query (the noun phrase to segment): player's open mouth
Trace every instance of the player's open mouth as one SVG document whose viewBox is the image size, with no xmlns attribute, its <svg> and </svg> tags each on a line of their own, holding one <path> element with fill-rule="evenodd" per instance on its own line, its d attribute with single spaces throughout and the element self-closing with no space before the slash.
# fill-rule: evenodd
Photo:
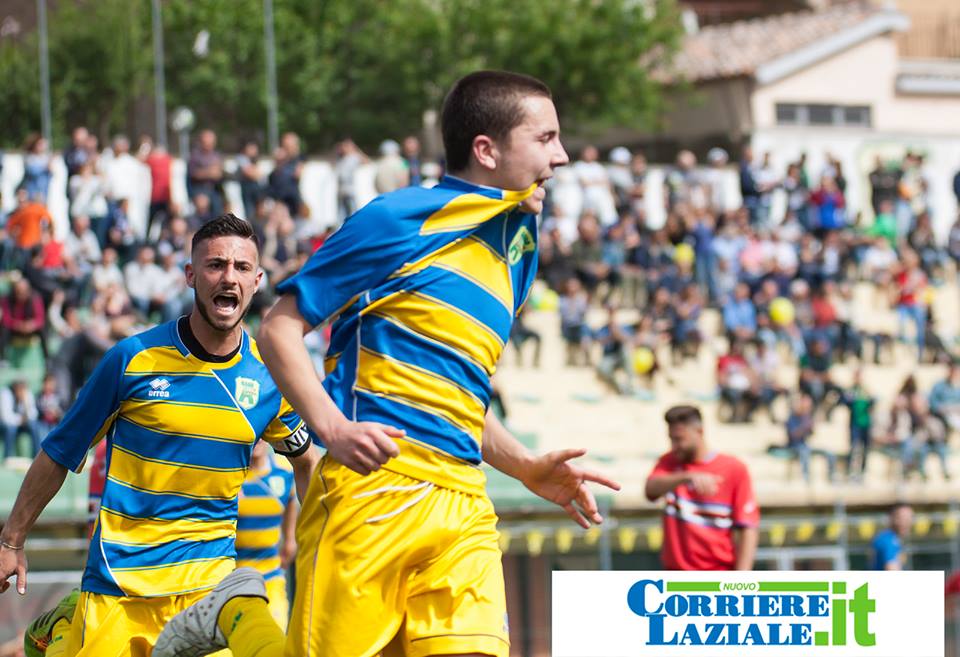
<svg viewBox="0 0 960 657">
<path fill-rule="evenodd" d="M 213 297 L 213 304 L 217 311 L 223 314 L 231 314 L 236 311 L 239 306 L 239 297 L 232 293 L 219 293 Z"/>
</svg>

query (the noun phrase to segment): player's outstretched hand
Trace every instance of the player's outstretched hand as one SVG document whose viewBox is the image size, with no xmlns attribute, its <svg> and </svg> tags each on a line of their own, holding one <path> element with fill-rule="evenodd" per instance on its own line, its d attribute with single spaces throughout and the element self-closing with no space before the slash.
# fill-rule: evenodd
<svg viewBox="0 0 960 657">
<path fill-rule="evenodd" d="M 26 593 L 26 582 L 27 562 L 23 549 L 15 550 L 4 547 L 0 547 L 0 593 L 4 592 L 10 587 L 10 578 L 15 575 L 17 584 L 17 591 L 22 595 Z"/>
<path fill-rule="evenodd" d="M 374 422 L 355 422 L 349 421 L 336 431 L 323 437 L 324 443 L 333 458 L 350 469 L 362 475 L 367 475 L 377 470 L 390 459 L 399 455 L 399 450 L 394 439 L 405 436 L 405 431 L 391 426 Z"/>
<path fill-rule="evenodd" d="M 589 528 L 591 523 L 600 524 L 603 519 L 598 510 L 596 499 L 587 486 L 587 482 L 597 483 L 616 491 L 620 489 L 620 484 L 598 473 L 578 466 L 570 461 L 586 454 L 586 449 L 566 449 L 551 452 L 535 458 L 531 465 L 526 468 L 521 480 L 527 488 L 539 496 L 561 506 L 574 521 L 584 528 Z"/>
</svg>

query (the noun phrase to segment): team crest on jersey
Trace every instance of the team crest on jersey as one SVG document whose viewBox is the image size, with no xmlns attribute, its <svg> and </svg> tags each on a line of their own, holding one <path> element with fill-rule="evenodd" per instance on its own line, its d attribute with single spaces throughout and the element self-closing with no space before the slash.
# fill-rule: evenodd
<svg viewBox="0 0 960 657">
<path fill-rule="evenodd" d="M 283 477 L 279 476 L 272 476 L 268 478 L 268 484 L 271 490 L 276 497 L 280 497 L 283 495 L 285 488 L 285 482 Z"/>
<path fill-rule="evenodd" d="M 517 233 L 511 242 L 508 251 L 508 260 L 510 265 L 514 265 L 518 263 L 525 253 L 535 251 L 536 245 L 533 237 L 529 230 L 524 225 Z"/>
<path fill-rule="evenodd" d="M 256 380 L 244 377 L 237 377 L 235 381 L 235 398 L 238 404 L 245 410 L 250 410 L 255 407 L 259 399 L 260 383 Z"/>
</svg>

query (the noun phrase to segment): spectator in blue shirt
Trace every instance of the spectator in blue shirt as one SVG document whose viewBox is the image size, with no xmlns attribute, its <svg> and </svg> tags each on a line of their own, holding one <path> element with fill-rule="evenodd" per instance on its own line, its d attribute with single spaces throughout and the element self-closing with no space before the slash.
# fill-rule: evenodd
<svg viewBox="0 0 960 657">
<path fill-rule="evenodd" d="M 872 563 L 872 570 L 903 570 L 906 565 L 906 554 L 904 550 L 902 541 L 909 535 L 913 522 L 913 514 L 912 509 L 908 504 L 900 502 L 895 504 L 890 511 L 890 527 L 878 533 L 872 541 L 871 546 L 873 556 Z"/>
<path fill-rule="evenodd" d="M 757 328 L 756 309 L 750 297 L 750 289 L 747 284 L 742 282 L 737 284 L 732 298 L 723 305 L 723 318 L 725 329 L 733 338 L 743 340 L 752 340 Z"/>
</svg>

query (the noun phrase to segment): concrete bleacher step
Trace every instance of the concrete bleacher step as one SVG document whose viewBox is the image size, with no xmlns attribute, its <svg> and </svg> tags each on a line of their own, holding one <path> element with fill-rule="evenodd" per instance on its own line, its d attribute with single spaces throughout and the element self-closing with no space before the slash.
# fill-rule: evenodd
<svg viewBox="0 0 960 657">
<path fill-rule="evenodd" d="M 624 490 L 612 497 L 616 509 L 648 508 L 642 486 L 656 459 L 670 447 L 662 414 L 673 404 L 694 403 L 704 412 L 707 444 L 714 449 L 733 454 L 748 464 L 762 506 L 800 506 L 845 500 L 884 503 L 899 494 L 945 503 L 957 497 L 960 489 L 953 481 L 944 482 L 933 459 L 927 462 L 928 482 L 900 481 L 898 465 L 882 454 L 871 453 L 864 483 L 847 484 L 841 463 L 848 449 L 847 410 L 839 409 L 828 422 L 819 419 L 812 444 L 838 455 L 840 482 L 830 485 L 822 458 L 812 458 L 812 484 L 805 484 L 798 465 L 793 465 L 792 479 L 787 481 L 788 461 L 765 453 L 769 445 L 786 443 L 784 424 L 773 424 L 762 411 L 751 424 L 722 424 L 718 419 L 715 379 L 716 357 L 726 348 L 723 339 L 707 339 L 697 360 L 671 365 L 668 350 L 659 349 L 657 356 L 672 381 L 656 375 L 647 401 L 616 395 L 599 382 L 592 367 L 565 367 L 566 351 L 560 336 L 558 315 L 554 312 L 530 311 L 526 323 L 542 335 L 540 367 L 518 366 L 512 345 L 506 350 L 497 375 L 504 393 L 511 426 L 522 431 L 537 432 L 540 451 L 582 446 L 589 451 L 585 462 L 619 480 Z M 942 368 L 925 365 L 918 367 L 905 346 L 891 365 L 864 365 L 865 378 L 873 393 L 887 404 L 907 374 L 915 373 L 922 390 L 928 390 L 942 374 Z M 835 365 L 835 377 L 842 386 L 849 383 L 856 361 Z M 795 365 L 785 360 L 780 383 L 794 389 L 798 373 Z M 717 313 L 710 310 L 703 319 L 706 326 L 719 325 Z M 960 476 L 960 457 L 951 454 L 948 465 Z M 945 326 L 948 334 L 957 324 L 955 308 Z M 787 416 L 787 406 L 782 399 L 775 410 L 781 419 Z M 594 311 L 591 321 L 596 326 L 603 322 L 602 311 Z M 865 321 L 879 323 L 872 313 Z"/>
</svg>

